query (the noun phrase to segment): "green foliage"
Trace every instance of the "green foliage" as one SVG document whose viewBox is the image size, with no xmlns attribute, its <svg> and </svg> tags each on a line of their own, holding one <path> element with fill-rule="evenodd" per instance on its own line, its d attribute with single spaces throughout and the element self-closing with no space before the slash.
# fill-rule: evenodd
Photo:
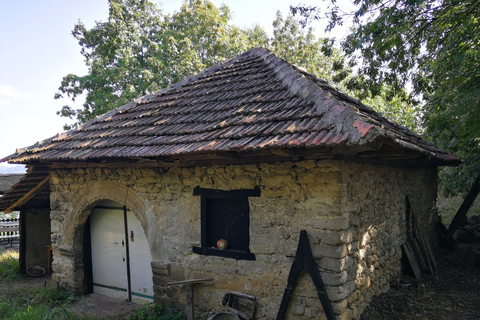
<svg viewBox="0 0 480 320">
<path fill-rule="evenodd" d="M 227 6 L 217 8 L 207 0 L 189 0 L 182 5 L 179 11 L 170 16 L 162 14 L 155 4 L 146 0 L 110 0 L 109 18 L 107 22 L 97 22 L 95 26 L 88 31 L 80 21 L 75 27 L 72 34 L 78 41 L 90 73 L 84 76 L 69 74 L 63 78 L 55 99 L 67 97 L 74 101 L 85 94 L 85 101 L 82 109 L 75 110 L 66 105 L 56 114 L 83 122 L 114 108 L 119 107 L 134 99 L 179 81 L 187 76 L 197 73 L 221 60 L 228 58 L 246 50 L 251 41 L 247 39 L 250 34 L 252 40 L 263 41 L 261 33 L 256 30 L 249 32 L 228 25 L 231 15 Z"/>
<path fill-rule="evenodd" d="M 16 289 L 4 287 L 4 291 L 0 295 L 2 301 L 0 304 L 0 318 L 13 320 L 20 319 L 70 319 L 74 320 L 79 319 L 85 319 L 84 317 L 80 317 L 68 311 L 68 305 L 75 299 L 72 293 L 63 291 L 59 289 L 50 287 L 42 288 Z"/>
<path fill-rule="evenodd" d="M 162 305 L 158 305 L 151 303 L 147 303 L 135 314 L 127 316 L 126 320 L 181 320 L 185 319 L 185 315 L 181 312 L 176 310 L 172 305 L 168 312 L 164 314 Z"/>
<path fill-rule="evenodd" d="M 15 280 L 19 278 L 18 252 L 12 251 L 6 250 L 8 251 L 0 251 L 0 278 L 4 282 Z"/>
<path fill-rule="evenodd" d="M 353 18 L 354 27 L 341 46 L 353 61 L 361 61 L 358 70 L 358 76 L 352 78 L 349 84 L 351 88 L 362 88 L 361 96 L 381 94 L 383 85 L 387 84 L 392 95 L 404 96 L 404 88 L 411 85 L 410 101 L 421 101 L 425 134 L 437 144 L 465 161 L 465 165 L 458 168 L 444 170 L 442 176 L 444 191 L 447 195 L 468 190 L 480 169 L 480 101 L 478 97 L 480 82 L 480 27 L 478 19 L 480 15 L 480 0 L 459 1 L 453 0 L 422 0 L 416 1 L 404 0 L 383 2 L 376 0 L 355 0 L 356 9 L 342 8 L 333 0 L 323 13 L 318 7 L 314 11 L 296 10 L 305 17 L 318 18 L 325 14 L 329 19 L 329 30 L 342 23 L 347 18 Z"/>
<path fill-rule="evenodd" d="M 76 299 L 71 291 L 66 291 L 53 287 L 31 288 L 32 287 L 22 288 L 18 288 L 12 285 L 14 281 L 21 282 L 24 280 L 18 274 L 19 267 L 18 264 L 18 252 L 14 251 L 4 251 L 0 253 L 0 285 L 2 289 L 0 292 L 0 319 L 7 319 L 11 320 L 22 319 L 66 319 L 85 319 L 75 315 L 67 310 L 69 304 Z"/>
<path fill-rule="evenodd" d="M 397 96 L 390 97 L 390 87 L 384 86 L 379 94 L 373 97 L 367 97 L 362 102 L 384 115 L 387 119 L 391 120 L 417 133 L 422 133 L 421 120 L 421 111 L 419 107 L 413 104 L 406 102 L 407 99 Z"/>
<path fill-rule="evenodd" d="M 302 66 L 307 66 L 309 71 L 326 80 L 332 80 L 331 73 L 333 62 L 342 60 L 338 50 L 329 49 L 330 56 L 326 57 L 322 51 L 328 40 L 315 38 L 312 30 L 305 31 L 291 15 L 284 19 L 279 12 L 274 24 L 274 36 L 271 40 L 263 29 L 258 26 L 244 30 L 230 24 L 231 12 L 227 6 L 223 5 L 218 8 L 207 0 L 189 0 L 184 2 L 179 11 L 171 15 L 163 15 L 154 3 L 144 0 L 111 0 L 108 21 L 98 23 L 88 31 L 80 21 L 75 27 L 72 33 L 78 41 L 89 70 L 88 75 L 80 76 L 70 74 L 64 77 L 55 99 L 68 98 L 74 101 L 84 94 L 85 100 L 83 108 L 75 110 L 67 105 L 57 112 L 60 116 L 75 119 L 81 123 L 116 107 L 120 107 L 133 99 L 167 86 L 254 47 L 266 47 L 287 60 Z"/>
<path fill-rule="evenodd" d="M 41 305 L 35 306 L 29 305 L 19 311 L 16 307 L 13 312 L 7 313 L 9 309 L 12 310 L 12 307 L 6 307 L 3 315 L 2 312 L 2 304 L 0 304 L 0 316 L 3 316 L 2 319 L 11 320 L 43 320 L 47 319 L 70 320 L 75 320 L 84 319 L 72 313 L 68 312 L 65 308 L 61 307 L 51 307 L 47 305 Z"/>
<path fill-rule="evenodd" d="M 314 30 L 311 28 L 306 29 L 301 26 L 300 22 L 291 15 L 284 18 L 278 10 L 275 21 L 273 22 L 274 30 L 274 35 L 267 46 L 270 50 L 289 62 L 305 68 L 309 71 L 325 81 L 334 82 L 339 82 L 344 79 L 333 79 L 333 73 L 334 63 L 341 64 L 343 57 L 339 50 L 328 47 L 329 39 L 318 39 L 314 34 Z M 342 65 L 337 67 L 349 74 L 349 70 Z M 330 51 L 328 55 L 325 54 L 324 50 L 327 46 Z"/>
</svg>

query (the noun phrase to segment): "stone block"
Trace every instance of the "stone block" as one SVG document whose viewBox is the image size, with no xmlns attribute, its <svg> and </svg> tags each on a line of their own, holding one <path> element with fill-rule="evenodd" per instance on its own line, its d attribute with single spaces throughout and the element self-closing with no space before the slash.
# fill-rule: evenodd
<svg viewBox="0 0 480 320">
<path fill-rule="evenodd" d="M 317 320 L 328 320 L 328 319 L 324 312 L 322 311 L 323 312 L 318 313 L 314 319 Z"/>
<path fill-rule="evenodd" d="M 336 302 L 331 302 L 332 308 L 335 314 L 343 314 L 347 309 L 347 299 Z"/>
<path fill-rule="evenodd" d="M 282 189 L 284 186 L 293 182 L 292 176 L 289 174 L 278 172 L 279 173 L 262 176 L 261 180 L 261 184 L 264 188 L 269 189 Z"/>
<path fill-rule="evenodd" d="M 318 234 L 319 240 L 320 238 L 320 243 L 325 244 L 323 245 L 335 246 L 347 244 L 353 241 L 353 236 L 351 232 L 345 231 L 334 231 L 324 230 Z"/>
<path fill-rule="evenodd" d="M 319 268 L 335 272 L 341 272 L 345 270 L 350 270 L 352 265 L 354 264 L 354 260 L 353 259 L 349 257 L 345 257 L 338 259 L 336 258 L 324 257 L 318 262 Z"/>
<path fill-rule="evenodd" d="M 316 219 L 315 224 L 319 226 L 319 228 L 327 230 L 341 231 L 345 231 L 349 227 L 349 223 L 347 218 L 343 217 L 331 217 L 317 216 Z"/>
<path fill-rule="evenodd" d="M 317 245 L 312 247 L 312 253 L 314 257 L 318 258 L 322 258 L 324 257 L 340 259 L 345 257 L 348 255 L 348 251 L 347 247 L 343 245 L 341 246 L 318 245 Z"/>
<path fill-rule="evenodd" d="M 346 271 L 343 271 L 339 273 L 337 272 L 333 273 L 333 272 L 322 271 L 321 274 L 322 279 L 325 285 L 334 286 L 339 286 L 345 284 L 347 281 L 348 276 Z"/>
<path fill-rule="evenodd" d="M 355 284 L 351 285 L 348 283 L 344 284 L 346 285 L 338 286 L 325 286 L 326 291 L 329 298 L 332 302 L 336 301 L 340 301 L 348 298 L 353 291 L 354 289 L 354 285 Z"/>
<path fill-rule="evenodd" d="M 315 160 L 306 160 L 308 161 L 303 161 L 296 163 L 297 167 L 302 168 L 309 170 L 314 168 L 318 165 L 317 164 Z"/>
<path fill-rule="evenodd" d="M 168 276 L 170 273 L 170 263 L 164 263 L 152 261 L 151 264 L 153 276 L 154 275 Z"/>
</svg>

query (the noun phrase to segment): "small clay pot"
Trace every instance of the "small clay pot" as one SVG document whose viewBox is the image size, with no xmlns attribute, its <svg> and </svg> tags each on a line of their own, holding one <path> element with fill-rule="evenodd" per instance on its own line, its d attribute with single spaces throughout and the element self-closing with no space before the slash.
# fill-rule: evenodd
<svg viewBox="0 0 480 320">
<path fill-rule="evenodd" d="M 225 250 L 226 249 L 228 245 L 228 241 L 223 239 L 221 239 L 217 241 L 217 245 L 218 249 L 223 250 Z"/>
</svg>

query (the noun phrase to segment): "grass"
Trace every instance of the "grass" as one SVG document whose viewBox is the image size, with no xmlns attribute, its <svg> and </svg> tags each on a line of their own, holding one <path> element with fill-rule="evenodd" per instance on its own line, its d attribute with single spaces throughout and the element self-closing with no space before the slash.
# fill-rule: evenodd
<svg viewBox="0 0 480 320">
<path fill-rule="evenodd" d="M 42 320 L 46 319 L 71 320 L 86 320 L 93 319 L 84 315 L 80 316 L 68 310 L 70 305 L 77 300 L 72 291 L 68 291 L 53 287 L 18 287 L 13 284 L 26 280 L 19 274 L 18 253 L 13 250 L 0 251 L 0 319 L 11 320 Z M 135 314 L 130 315 L 125 319 L 132 320 L 180 320 L 185 318 L 184 314 L 172 308 L 166 314 L 161 306 L 151 303 L 147 303 Z"/>
<path fill-rule="evenodd" d="M 460 195 L 455 197 L 451 197 L 449 198 L 445 197 L 440 194 L 438 201 L 439 212 L 441 213 L 442 217 L 443 224 L 448 228 L 455 215 L 462 204 L 464 200 L 464 195 Z M 474 202 L 467 215 L 467 217 L 474 215 L 480 215 L 480 196 L 477 196 L 477 198 Z"/>
<path fill-rule="evenodd" d="M 11 250 L 7 250 L 5 251 L 0 251 L 0 280 L 5 281 L 14 280 L 19 278 L 18 273 L 19 268 L 18 267 L 18 252 Z"/>
<path fill-rule="evenodd" d="M 27 319 L 31 320 L 42 319 L 70 319 L 75 320 L 87 318 L 77 316 L 67 310 L 68 305 L 76 299 L 73 294 L 73 292 L 61 290 L 54 287 L 30 288 L 32 287 L 20 288 L 16 288 L 13 283 L 24 280 L 19 274 L 18 259 L 18 253 L 14 251 L 2 251 L 0 254 L 0 285 L 2 289 L 0 292 L 0 319 L 15 320 Z"/>
<path fill-rule="evenodd" d="M 72 313 L 67 310 L 69 304 L 75 299 L 73 294 L 51 287 L 33 288 L 19 289 L 7 288 L 8 297 L 2 291 L 2 303 L 0 303 L 0 318 L 11 320 L 30 319 L 34 320 L 39 319 L 85 319 L 84 317 L 80 317 Z"/>
</svg>

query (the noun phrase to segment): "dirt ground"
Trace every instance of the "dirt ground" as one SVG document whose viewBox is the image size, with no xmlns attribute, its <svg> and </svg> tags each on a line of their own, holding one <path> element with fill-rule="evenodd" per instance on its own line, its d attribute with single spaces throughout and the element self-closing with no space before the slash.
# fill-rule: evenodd
<svg viewBox="0 0 480 320">
<path fill-rule="evenodd" d="M 85 315 L 94 319 L 103 319 L 108 318 L 109 320 L 118 319 L 124 319 L 126 315 L 133 313 L 141 307 L 141 305 L 131 302 L 111 298 L 96 294 L 89 294 L 89 295 L 81 297 L 81 299 L 73 304 L 69 310 L 79 315 Z"/>
<path fill-rule="evenodd" d="M 365 310 L 361 319 L 366 320 L 376 319 L 387 320 L 409 319 L 416 320 L 457 319 L 466 320 L 480 319 L 480 244 L 457 244 L 457 250 L 451 250 L 443 247 L 437 248 L 435 254 L 438 266 L 438 272 L 433 276 L 424 274 L 418 282 L 407 278 L 396 279 L 392 281 L 392 288 L 386 293 L 376 296 Z"/>
<path fill-rule="evenodd" d="M 68 310 L 80 316 L 87 316 L 92 319 L 105 319 L 112 320 L 119 319 L 124 319 L 126 315 L 136 312 L 141 306 L 141 305 L 123 300 L 115 299 L 105 296 L 97 294 L 91 294 L 79 297 L 78 300 L 73 302 L 73 304 L 68 307 Z M 11 283 L 12 286 L 18 288 L 25 288 L 49 286 L 53 285 L 50 275 L 40 277 L 31 277 L 25 278 L 17 282 Z"/>
<path fill-rule="evenodd" d="M 420 320 L 454 320 L 459 319 L 466 320 L 475 319 L 480 320 L 480 255 L 474 252 L 480 252 L 480 244 L 458 244 L 457 250 L 452 250 L 440 247 L 435 250 L 438 270 L 434 276 L 424 274 L 420 280 L 414 282 L 411 278 L 405 277 L 392 280 L 392 288 L 386 293 L 376 296 L 365 310 L 360 320 L 397 320 L 401 319 Z M 124 319 L 125 315 L 133 312 L 138 309 L 141 305 L 94 294 L 82 297 L 71 306 L 70 310 L 80 315 L 85 315 L 95 319 Z M 51 285 L 51 277 L 42 277 L 38 278 L 27 278 L 18 283 L 13 286 L 38 286 Z"/>
</svg>

